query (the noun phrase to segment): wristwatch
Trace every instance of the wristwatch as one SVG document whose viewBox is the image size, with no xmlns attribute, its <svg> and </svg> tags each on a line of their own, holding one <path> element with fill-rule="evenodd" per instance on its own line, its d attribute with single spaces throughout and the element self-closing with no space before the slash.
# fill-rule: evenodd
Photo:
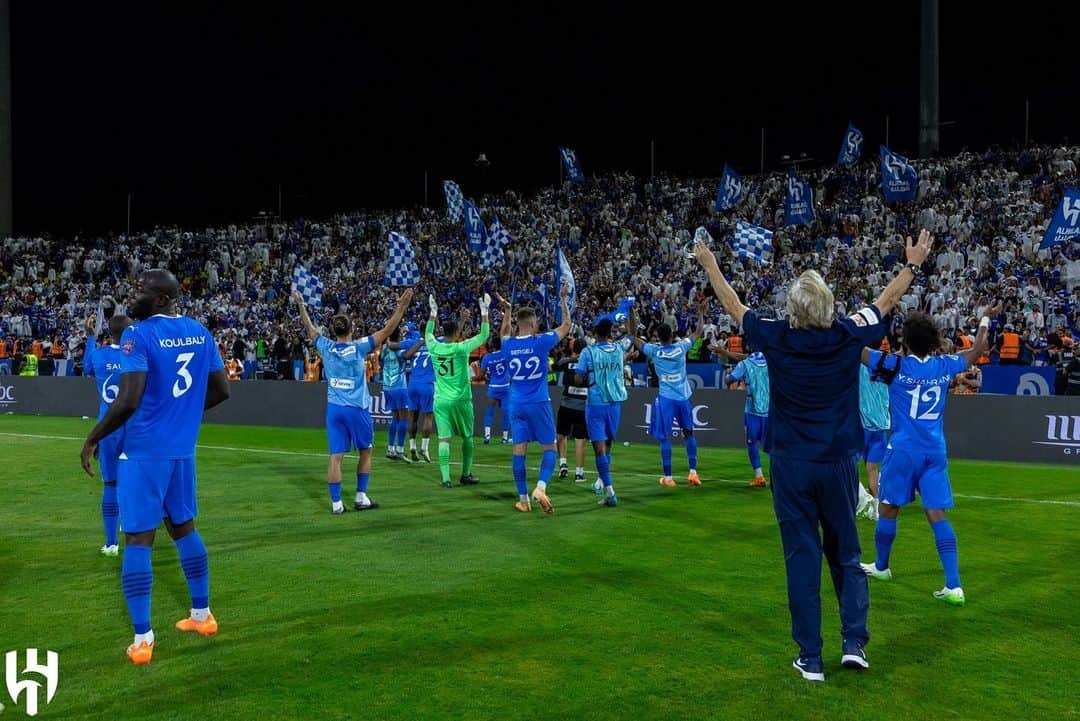
<svg viewBox="0 0 1080 721">
<path fill-rule="evenodd" d="M 908 263 L 904 266 L 912 271 L 913 275 L 917 276 L 921 271 L 921 266 L 913 263 Z"/>
</svg>

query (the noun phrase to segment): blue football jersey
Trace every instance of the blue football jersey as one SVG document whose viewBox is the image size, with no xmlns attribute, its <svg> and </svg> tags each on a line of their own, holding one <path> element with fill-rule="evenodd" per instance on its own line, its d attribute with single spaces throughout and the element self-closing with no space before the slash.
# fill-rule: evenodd
<svg viewBox="0 0 1080 721">
<path fill-rule="evenodd" d="M 942 456 L 946 455 L 946 444 L 943 427 L 945 404 L 953 377 L 967 369 L 967 362 L 958 355 L 941 355 L 922 359 L 912 356 L 901 356 L 899 368 L 889 388 L 890 411 L 892 430 L 889 447 L 901 448 L 908 451 Z M 869 367 L 876 367 L 883 352 L 871 350 L 869 356 Z"/>
<path fill-rule="evenodd" d="M 760 416 L 768 416 L 770 399 L 768 369 L 765 356 L 759 352 L 754 352 L 736 365 L 731 374 L 733 380 L 745 382 L 747 395 L 745 406 L 745 413 Z"/>
<path fill-rule="evenodd" d="M 98 419 L 103 418 L 111 404 L 115 401 L 119 391 L 119 383 L 123 365 L 123 353 L 119 345 L 110 345 L 94 349 L 91 361 L 91 373 L 94 377 L 98 392 L 99 401 L 99 410 Z"/>
<path fill-rule="evenodd" d="M 405 362 L 401 357 L 404 351 L 391 349 L 388 345 L 384 345 L 381 352 L 382 384 L 384 390 L 404 390 L 407 386 L 405 371 Z"/>
<path fill-rule="evenodd" d="M 193 319 L 181 316 L 156 315 L 128 327 L 121 336 L 122 373 L 146 372 L 145 390 L 138 408 L 126 424 L 122 452 L 131 460 L 192 459 L 203 413 L 209 374 L 224 369 L 224 364 L 212 336 L 206 328 Z"/>
<path fill-rule="evenodd" d="M 508 387 L 510 383 L 508 359 L 506 354 L 502 349 L 486 354 L 481 361 L 481 369 L 489 372 L 489 379 L 488 386 L 492 388 L 504 388 Z"/>
<path fill-rule="evenodd" d="M 429 352 L 426 345 L 422 345 L 411 358 L 412 363 L 410 376 L 408 382 L 409 387 L 434 386 L 435 378 L 434 371 Z M 418 344 L 423 344 L 423 339 L 419 338 L 413 344 L 409 346 L 408 351 Z"/>
<path fill-rule="evenodd" d="M 860 413 L 864 429 L 871 430 L 889 430 L 890 426 L 889 397 L 888 385 L 871 379 L 869 368 L 864 365 L 860 369 Z"/>
<path fill-rule="evenodd" d="M 623 371 L 623 350 L 613 343 L 603 342 L 582 349 L 575 372 L 588 378 L 588 405 L 606 404 L 625 401 L 627 396 Z"/>
<path fill-rule="evenodd" d="M 337 342 L 320 335 L 316 340 L 316 347 L 323 360 L 324 372 L 328 381 L 328 403 L 344 406 L 370 409 L 370 395 L 367 385 L 365 366 L 365 357 L 374 350 L 373 340 L 369 335 L 359 341 Z"/>
<path fill-rule="evenodd" d="M 548 357 L 551 351 L 559 342 L 558 334 L 554 331 L 549 331 L 539 335 L 507 338 L 502 340 L 502 350 L 509 358 L 508 364 L 511 384 L 510 400 L 513 405 L 524 403 L 551 402 L 547 386 Z"/>
<path fill-rule="evenodd" d="M 680 401 L 689 399 L 691 395 L 691 388 L 687 378 L 686 365 L 686 354 L 693 344 L 691 340 L 684 340 L 673 344 L 661 346 L 656 344 L 646 344 L 642 349 L 646 356 L 652 360 L 659 382 L 659 396 L 666 398 Z"/>
</svg>

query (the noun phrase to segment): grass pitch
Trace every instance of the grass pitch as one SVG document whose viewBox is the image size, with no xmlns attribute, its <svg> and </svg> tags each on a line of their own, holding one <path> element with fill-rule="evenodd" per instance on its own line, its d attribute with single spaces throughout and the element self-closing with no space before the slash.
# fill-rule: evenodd
<svg viewBox="0 0 1080 721">
<path fill-rule="evenodd" d="M 869 672 L 857 673 L 840 668 L 838 626 L 827 570 L 823 581 L 826 684 L 807 684 L 794 672 L 780 541 L 767 489 L 747 489 L 748 466 L 741 450 L 701 449 L 702 488 L 661 488 L 657 446 L 617 447 L 612 455 L 619 508 L 599 507 L 590 485 L 555 480 L 550 488 L 557 515 L 515 513 L 508 447 L 477 445 L 479 487 L 441 490 L 436 465 L 405 465 L 384 460 L 385 433 L 379 434 L 370 492 L 382 509 L 331 517 L 325 485 L 325 441 L 322 431 L 205 425 L 199 449 L 200 529 L 211 555 L 211 604 L 222 631 L 209 640 L 171 628 L 188 611 L 188 593 L 171 540 L 161 531 L 154 555 L 153 617 L 158 640 L 151 666 L 134 668 L 122 654 L 131 632 L 120 587 L 120 560 L 100 557 L 99 482 L 82 475 L 76 456 L 91 423 L 74 418 L 0 417 L 4 470 L 0 475 L 1 651 L 34 647 L 60 652 L 60 684 L 54 700 L 38 717 L 61 719 L 624 719 L 773 719 L 1070 718 L 1080 715 L 1075 683 L 1080 664 L 1080 584 L 1074 565 L 1080 541 L 1080 472 L 1071 467 L 951 462 L 966 608 L 952 608 L 930 597 L 943 582 L 931 532 L 919 510 L 903 513 L 893 556 L 894 582 L 871 584 Z M 873 524 L 860 520 L 866 558 L 872 558 Z M 351 476 L 346 475 L 342 497 L 351 502 Z M 9 717 L 23 711 L 4 698 Z M 676 470 L 686 467 L 676 447 Z"/>
</svg>

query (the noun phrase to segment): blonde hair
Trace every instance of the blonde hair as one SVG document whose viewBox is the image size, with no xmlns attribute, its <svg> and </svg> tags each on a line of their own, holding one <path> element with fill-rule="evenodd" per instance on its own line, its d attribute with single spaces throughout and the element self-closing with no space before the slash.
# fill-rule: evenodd
<svg viewBox="0 0 1080 721">
<path fill-rule="evenodd" d="M 806 329 L 831 327 L 835 312 L 834 295 L 820 274 L 814 270 L 807 270 L 794 281 L 790 287 L 786 306 L 791 327 Z"/>
</svg>

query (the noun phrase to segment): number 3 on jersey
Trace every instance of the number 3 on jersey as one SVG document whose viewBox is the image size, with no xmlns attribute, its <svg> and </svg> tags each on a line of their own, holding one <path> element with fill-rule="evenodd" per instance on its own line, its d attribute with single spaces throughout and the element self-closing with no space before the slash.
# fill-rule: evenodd
<svg viewBox="0 0 1080 721">
<path fill-rule="evenodd" d="M 942 392 L 940 386 L 930 386 L 920 396 L 921 388 L 916 387 L 906 393 L 912 397 L 910 409 L 910 414 L 911 418 L 919 420 L 937 420 L 940 416 L 940 411 L 937 409 L 941 400 Z M 923 403 L 929 403 L 929 407 L 924 409 L 923 413 L 919 415 L 919 407 L 920 401 Z"/>
<path fill-rule="evenodd" d="M 515 358 L 510 361 L 510 367 L 513 373 L 512 380 L 519 382 L 527 380 L 535 380 L 541 378 L 544 374 L 540 370 L 541 361 L 539 357 L 535 356 L 531 356 L 525 360 L 524 365 L 520 358 Z M 523 369 L 530 374 L 526 376 L 522 374 Z"/>
<path fill-rule="evenodd" d="M 177 370 L 178 380 L 174 381 L 172 392 L 174 398 L 179 398 L 191 388 L 193 380 L 187 368 L 189 364 L 196 355 L 192 352 L 178 354 L 175 361 L 182 366 Z M 181 387 L 181 381 L 185 383 Z"/>
</svg>

